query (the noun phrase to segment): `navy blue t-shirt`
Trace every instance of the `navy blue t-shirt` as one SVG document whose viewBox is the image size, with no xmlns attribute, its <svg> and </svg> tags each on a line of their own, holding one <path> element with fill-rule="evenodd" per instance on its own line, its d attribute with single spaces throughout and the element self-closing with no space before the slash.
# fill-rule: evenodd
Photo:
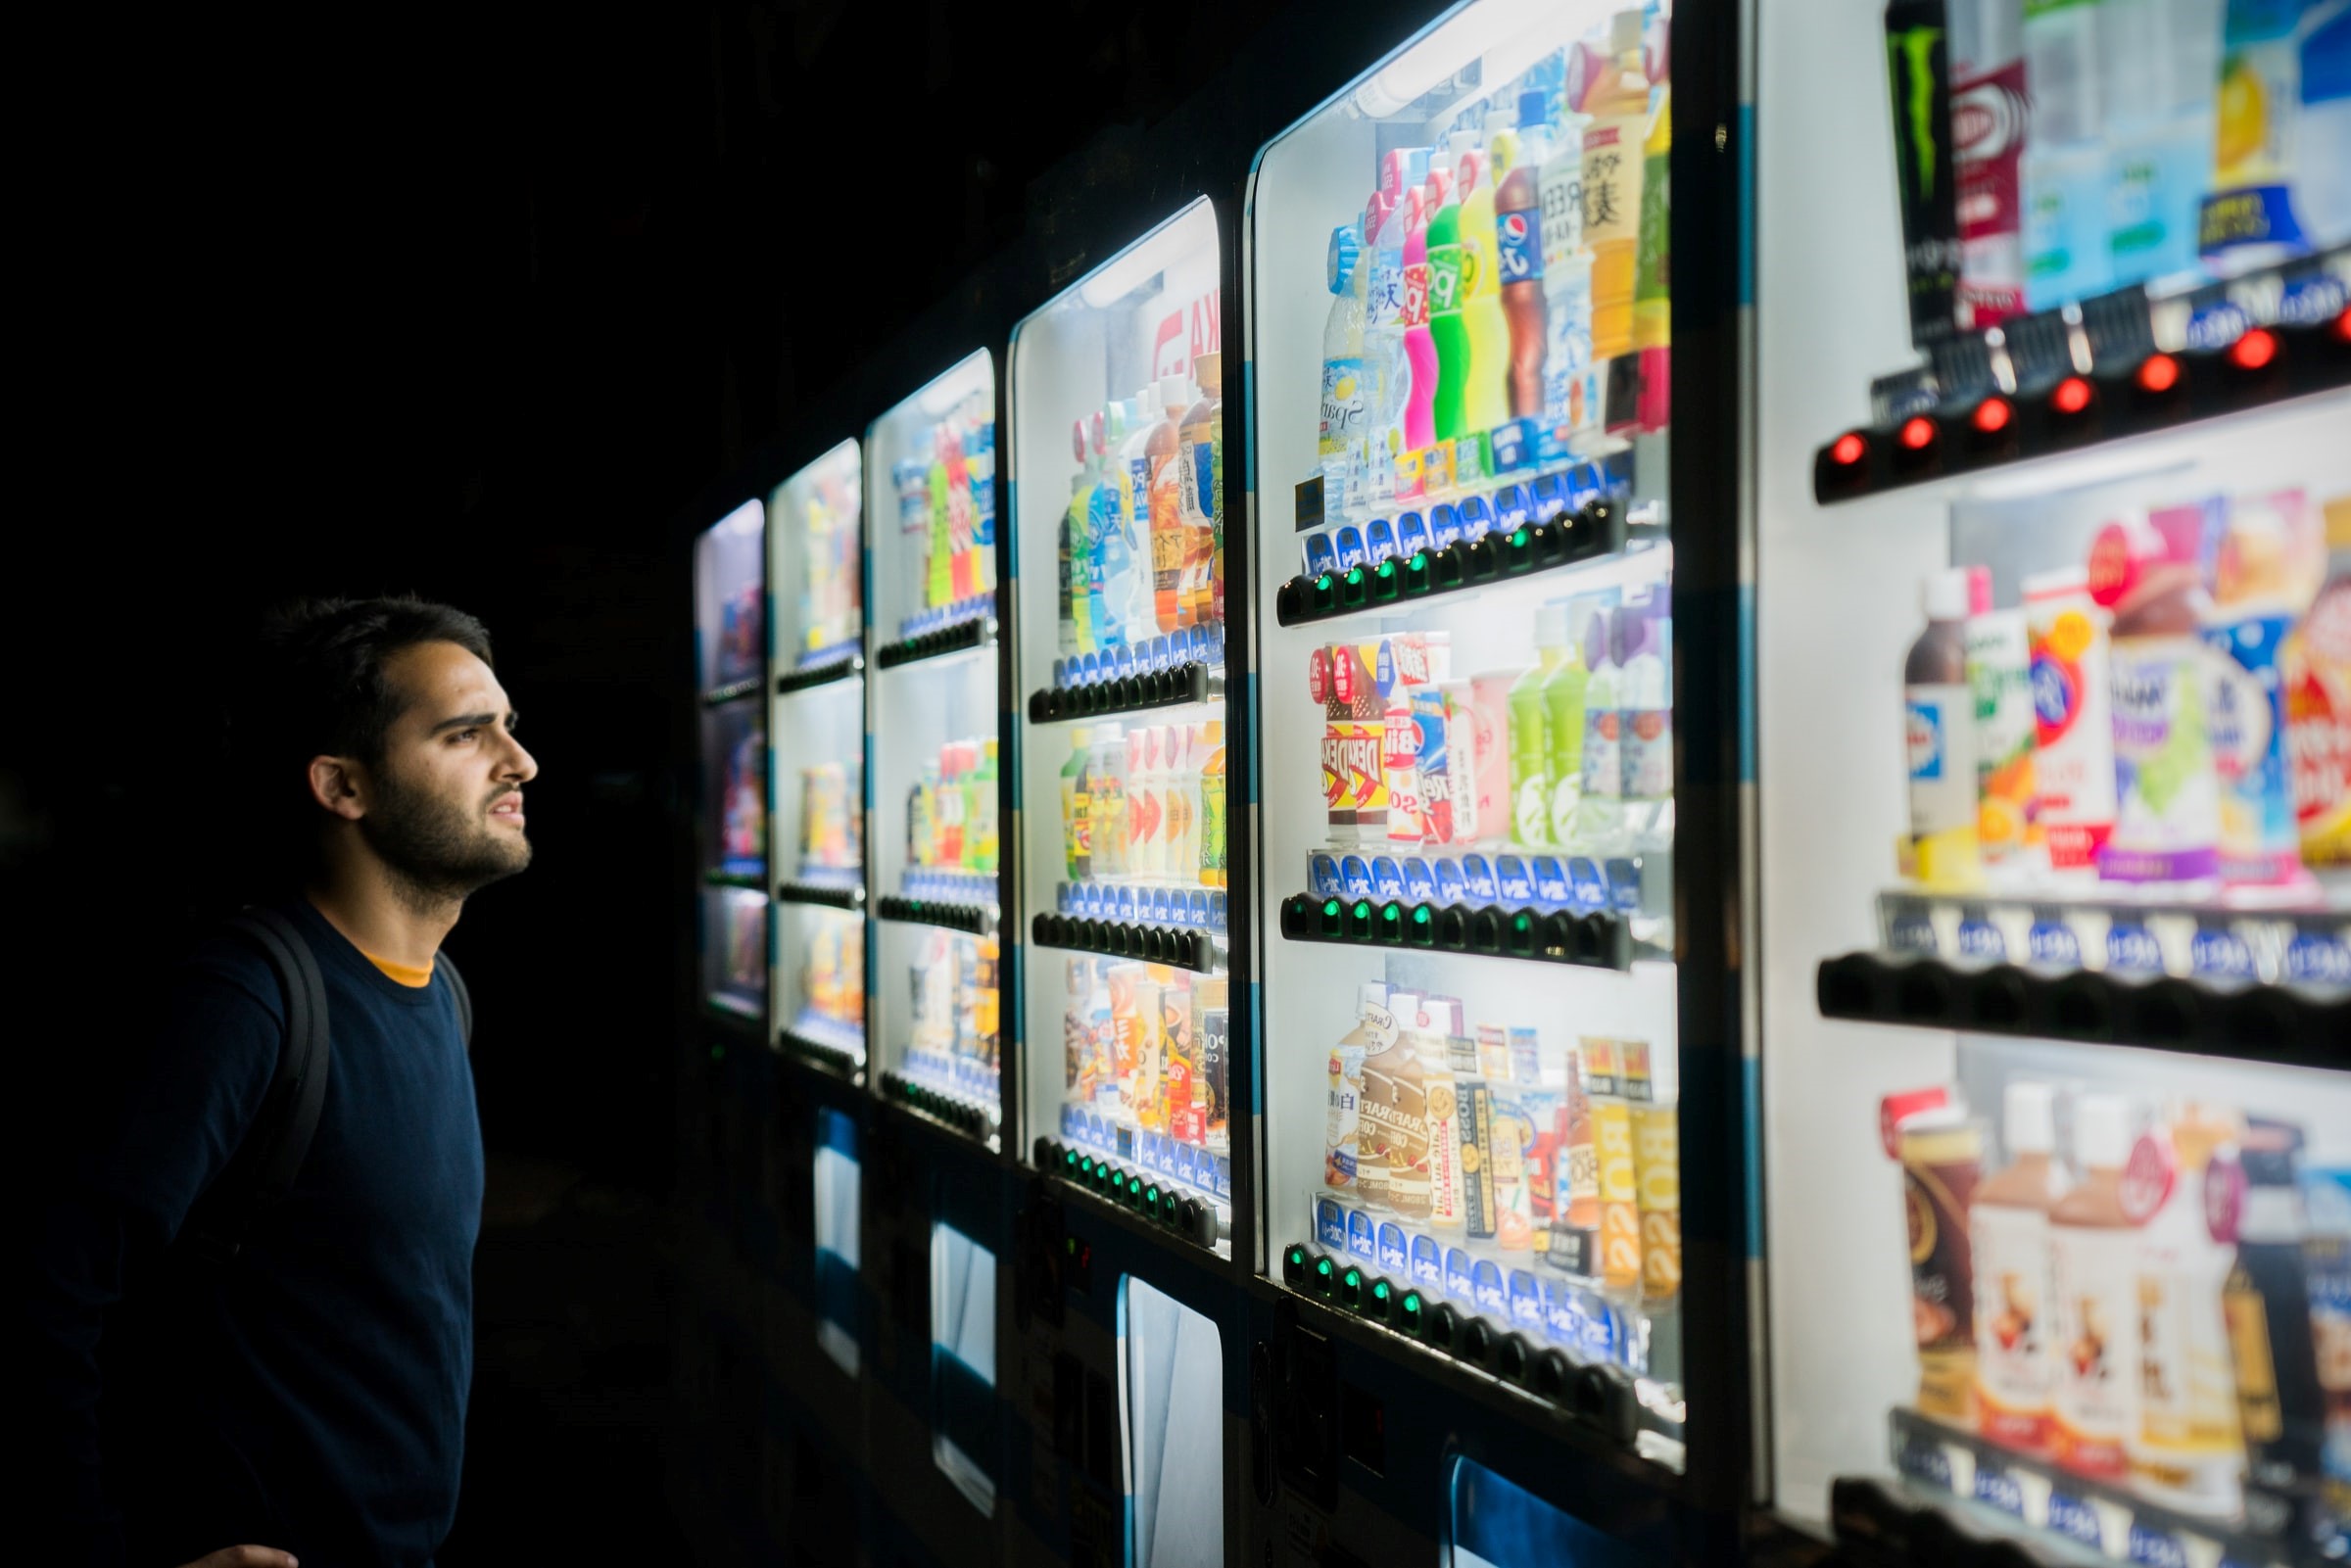
<svg viewBox="0 0 2351 1568">
<path fill-rule="evenodd" d="M 226 938 L 199 949 L 147 1042 L 109 1072 L 121 1097 L 66 1202 L 49 1207 L 36 1309 L 51 1350 L 49 1378 L 69 1434 L 73 1506 L 88 1520 L 118 1517 L 132 1564 L 178 1563 L 237 1543 L 281 1546 L 310 1564 L 428 1564 L 455 1519 L 472 1355 L 472 1268 L 484 1189 L 483 1154 L 467 1049 L 446 974 L 417 988 L 392 980 L 305 902 L 284 907 L 312 943 L 327 992 L 332 1061 L 319 1127 L 290 1193 L 255 1219 L 238 1258 L 215 1266 L 174 1248 L 190 1211 L 251 1127 L 276 1069 L 285 1030 L 283 994 L 260 952 Z"/>
</svg>

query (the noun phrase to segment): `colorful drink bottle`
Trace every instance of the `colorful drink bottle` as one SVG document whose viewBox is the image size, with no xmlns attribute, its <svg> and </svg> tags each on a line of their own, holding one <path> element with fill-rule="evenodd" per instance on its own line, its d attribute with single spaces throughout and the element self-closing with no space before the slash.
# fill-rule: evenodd
<svg viewBox="0 0 2351 1568">
<path fill-rule="evenodd" d="M 1434 403 L 1439 373 L 1438 352 L 1431 334 L 1430 298 L 1430 262 L 1425 200 L 1418 186 L 1405 189 L 1404 298 L 1404 342 L 1411 383 L 1404 409 L 1404 436 L 1406 451 L 1418 452 L 1435 442 Z"/>
<path fill-rule="evenodd" d="M 1429 214 L 1426 230 L 1429 330 L 1437 363 L 1432 400 L 1432 425 L 1436 440 L 1451 441 L 1463 430 L 1463 398 L 1469 356 L 1466 328 L 1462 316 L 1462 249 L 1460 241 L 1461 210 L 1452 167 L 1431 168 L 1423 188 L 1423 209 Z"/>
<path fill-rule="evenodd" d="M 1509 384 L 1511 335 L 1503 306 L 1497 255 L 1497 194 L 1494 182 L 1499 162 L 1473 149 L 1462 156 L 1457 185 L 1462 194 L 1461 226 L 1462 317 L 1467 340 L 1463 405 L 1463 426 L 1468 433 L 1486 433 L 1511 418 Z M 1503 133 L 1504 148 L 1508 151 L 1508 132 Z"/>
<path fill-rule="evenodd" d="M 1535 418 L 1542 413 L 1546 330 L 1540 193 L 1541 168 L 1551 150 L 1544 94 L 1532 92 L 1520 95 L 1518 145 L 1514 164 L 1502 176 L 1496 193 L 1498 295 L 1508 333 L 1507 392 L 1511 417 Z"/>
<path fill-rule="evenodd" d="M 2113 831 L 2116 800 L 2106 613 L 2090 596 L 2087 570 L 2076 567 L 2028 577 L 2022 582 L 2030 648 L 2030 679 L 2036 740 L 2033 775 L 2035 820 L 2043 836 L 2052 872 L 2070 876 L 2093 876 L 2098 853 Z"/>
</svg>

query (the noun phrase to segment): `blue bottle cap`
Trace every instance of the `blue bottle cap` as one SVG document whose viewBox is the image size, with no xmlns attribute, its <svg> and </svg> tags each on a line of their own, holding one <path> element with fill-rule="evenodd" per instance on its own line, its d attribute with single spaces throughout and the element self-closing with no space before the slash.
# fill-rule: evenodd
<svg viewBox="0 0 2351 1568">
<path fill-rule="evenodd" d="M 1333 229 L 1326 256 L 1326 281 L 1329 292 L 1335 296 L 1348 292 L 1361 251 L 1361 240 L 1354 224 L 1344 224 Z"/>
</svg>

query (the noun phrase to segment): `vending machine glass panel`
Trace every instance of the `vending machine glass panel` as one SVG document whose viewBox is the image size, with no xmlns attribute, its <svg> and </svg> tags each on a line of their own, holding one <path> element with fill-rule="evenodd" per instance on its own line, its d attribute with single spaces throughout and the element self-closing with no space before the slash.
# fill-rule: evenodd
<svg viewBox="0 0 2351 1568">
<path fill-rule="evenodd" d="M 1484 1 L 1460 7 L 1263 152 L 1249 209 L 1255 455 L 1266 1180 L 1277 1267 L 1293 1283 L 1559 1397 L 1576 1379 L 1629 1417 L 1640 1452 L 1678 1468 L 1682 1456 L 1672 576 L 1667 487 L 1671 362 L 1666 165 L 1671 137 L 1668 24 L 1655 11 Z"/>
<path fill-rule="evenodd" d="M 992 1468 L 999 1425 L 995 1387 L 996 1259 L 991 1251 L 942 1222 L 934 1226 L 931 1259 L 935 1458 L 939 1468 L 982 1514 L 993 1516 L 996 1483 Z"/>
<path fill-rule="evenodd" d="M 873 741 L 879 839 L 873 847 L 878 975 L 876 1013 L 884 1086 L 995 1145 L 1000 1121 L 999 995 L 1001 862 L 994 384 L 993 358 L 981 350 L 877 420 L 866 441 L 869 490 L 895 512 L 873 536 Z"/>
<path fill-rule="evenodd" d="M 858 1072 L 865 1064 L 867 743 L 864 692 L 864 555 L 859 445 L 847 440 L 785 482 L 770 499 L 770 560 L 777 672 L 769 725 L 779 762 L 772 783 L 778 933 L 776 948 L 777 1019 L 784 1047 L 842 1070 Z"/>
<path fill-rule="evenodd" d="M 1613 1568 L 1637 1560 L 1623 1544 L 1586 1525 L 1510 1480 L 1470 1458 L 1457 1454 L 1451 1462 L 1448 1500 L 1446 1558 L 1449 1568 Z"/>
<path fill-rule="evenodd" d="M 695 576 L 702 808 L 698 823 L 697 851 L 702 887 L 699 912 L 704 996 L 712 1007 L 765 1024 L 768 988 L 766 895 L 769 817 L 763 675 L 767 653 L 763 505 L 752 499 L 736 508 L 696 541 Z"/>
<path fill-rule="evenodd" d="M 1015 699 L 1020 705 L 1021 902 L 1032 920 L 1022 947 L 1028 1149 L 1056 1144 L 1126 1205 L 1229 1256 L 1231 1166 L 1226 900 L 1232 895 L 1225 753 L 1222 352 L 1219 237 L 1214 209 L 1202 199 L 1127 248 L 1019 326 L 1011 356 L 1011 407 L 1017 556 Z"/>
<path fill-rule="evenodd" d="M 1219 1568 L 1224 1560 L 1223 1363 L 1220 1331 L 1213 1320 L 1137 1278 L 1128 1275 L 1122 1281 L 1122 1395 L 1128 1467 L 1129 1568 Z"/>
<path fill-rule="evenodd" d="M 813 1186 L 818 1341 L 828 1355 L 849 1376 L 856 1376 L 859 1368 L 858 1303 L 861 1170 L 857 1124 L 846 1113 L 828 1107 L 817 1112 L 817 1146 L 813 1165 Z"/>
<path fill-rule="evenodd" d="M 2351 215 L 2334 175 L 2351 158 L 2342 83 L 2351 31 L 2316 7 L 2050 8 L 1955 1 L 1944 6 L 1827 7 L 1776 15 L 1759 45 L 1755 612 L 1762 1137 L 1772 1489 L 1781 1512 L 1814 1529 L 1925 1537 L 1944 1517 L 2118 1561 L 2287 1563 L 2351 1553 L 2350 1368 L 2351 1016 L 2350 749 L 2351 626 Z"/>
<path fill-rule="evenodd" d="M 701 892 L 701 946 L 704 994 L 709 1006 L 765 1028 L 769 965 L 771 961 L 767 897 L 763 892 L 732 887 L 705 887 Z"/>
</svg>

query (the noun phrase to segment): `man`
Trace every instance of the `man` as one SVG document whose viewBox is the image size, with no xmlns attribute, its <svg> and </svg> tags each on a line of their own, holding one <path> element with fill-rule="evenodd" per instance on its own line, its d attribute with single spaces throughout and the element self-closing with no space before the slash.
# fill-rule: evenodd
<svg viewBox="0 0 2351 1568">
<path fill-rule="evenodd" d="M 252 1214 L 240 1251 L 226 1259 L 191 1257 L 191 1215 L 255 1123 L 286 1042 L 285 993 L 260 949 L 223 937 L 197 950 L 146 1042 L 106 1067 L 120 1097 L 60 1201 L 45 1204 L 33 1308 L 43 1364 L 38 1391 L 64 1434 L 65 1496 L 86 1558 L 146 1568 L 429 1563 L 455 1518 L 472 1349 L 472 1260 L 483 1198 L 483 1152 L 456 989 L 435 957 L 470 893 L 528 865 L 522 787 L 536 776 L 479 622 L 444 605 L 394 598 L 305 603 L 273 619 L 237 731 L 261 812 L 291 833 L 299 891 L 272 904 L 306 938 L 324 982 L 331 1052 L 323 1109 L 306 1159 L 284 1199 Z"/>
</svg>

